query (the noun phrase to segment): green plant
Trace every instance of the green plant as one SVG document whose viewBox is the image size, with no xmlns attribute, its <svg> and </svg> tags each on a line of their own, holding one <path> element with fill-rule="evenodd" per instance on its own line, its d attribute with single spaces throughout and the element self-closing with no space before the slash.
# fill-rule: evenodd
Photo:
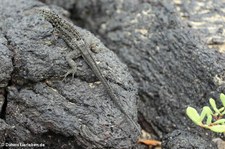
<svg viewBox="0 0 225 149">
<path fill-rule="evenodd" d="M 188 116 L 193 122 L 201 127 L 209 129 L 214 132 L 225 132 L 225 118 L 223 118 L 225 114 L 225 96 L 222 92 L 220 95 L 220 99 L 222 103 L 223 107 L 218 109 L 214 99 L 212 98 L 209 99 L 209 102 L 213 110 L 211 110 L 209 106 L 204 106 L 202 111 L 200 115 L 198 114 L 197 110 L 191 107 L 189 107 L 186 109 L 186 113 Z"/>
</svg>

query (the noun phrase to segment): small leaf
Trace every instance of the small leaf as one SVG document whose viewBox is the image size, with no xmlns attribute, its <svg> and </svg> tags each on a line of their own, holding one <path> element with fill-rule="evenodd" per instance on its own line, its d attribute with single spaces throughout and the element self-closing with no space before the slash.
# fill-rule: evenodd
<svg viewBox="0 0 225 149">
<path fill-rule="evenodd" d="M 225 108 L 223 107 L 219 109 L 220 113 L 223 112 Z"/>
<path fill-rule="evenodd" d="M 224 107 L 225 107 L 225 96 L 222 92 L 220 95 L 220 97 L 221 101 Z"/>
<path fill-rule="evenodd" d="M 209 125 L 212 123 L 212 115 L 207 115 L 207 117 L 206 124 Z"/>
<path fill-rule="evenodd" d="M 211 99 L 210 97 L 209 102 L 213 109 L 216 113 L 220 113 L 220 112 L 217 108 L 215 101 L 212 97 Z"/>
<path fill-rule="evenodd" d="M 213 113 L 211 109 L 207 106 L 204 106 L 200 116 L 200 121 L 202 122 L 206 115 L 207 117 L 207 122 L 208 124 L 211 123 L 212 119 L 212 115 Z"/>
<path fill-rule="evenodd" d="M 212 124 L 224 124 L 225 123 L 225 119 L 220 119 L 216 121 Z"/>
<path fill-rule="evenodd" d="M 221 115 L 225 115 L 225 111 L 224 110 L 221 114 Z"/>
<path fill-rule="evenodd" d="M 197 110 L 191 107 L 189 107 L 186 109 L 186 113 L 191 120 L 196 124 L 198 125 L 202 125 L 201 118 L 197 111 L 195 111 Z"/>
<path fill-rule="evenodd" d="M 208 126 L 209 129 L 215 132 L 216 132 L 220 133 L 225 132 L 225 125 L 217 125 L 209 127 Z"/>
</svg>

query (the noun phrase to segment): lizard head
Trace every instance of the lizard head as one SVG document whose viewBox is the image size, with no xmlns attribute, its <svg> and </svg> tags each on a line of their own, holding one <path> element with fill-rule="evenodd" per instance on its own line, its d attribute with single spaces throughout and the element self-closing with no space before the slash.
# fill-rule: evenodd
<svg viewBox="0 0 225 149">
<path fill-rule="evenodd" d="M 52 11 L 45 9 L 36 9 L 38 10 L 38 14 L 39 12 L 45 19 L 46 20 L 51 23 L 53 27 L 57 27 L 61 25 L 60 22 L 61 24 L 62 20 L 59 16 L 59 15 Z"/>
</svg>

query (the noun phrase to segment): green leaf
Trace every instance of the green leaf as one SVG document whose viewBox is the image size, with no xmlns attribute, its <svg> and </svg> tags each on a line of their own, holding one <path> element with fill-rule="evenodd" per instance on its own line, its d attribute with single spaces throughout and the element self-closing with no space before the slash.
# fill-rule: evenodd
<svg viewBox="0 0 225 149">
<path fill-rule="evenodd" d="M 221 101 L 224 107 L 225 107 L 225 96 L 222 92 L 220 95 L 220 97 Z"/>
<path fill-rule="evenodd" d="M 212 97 L 211 99 L 210 97 L 209 102 L 213 109 L 216 113 L 220 113 L 220 112 L 217 108 L 215 101 Z"/>
<path fill-rule="evenodd" d="M 209 122 L 209 120 L 210 118 L 209 118 L 213 113 L 211 109 L 207 106 L 204 106 L 200 116 L 200 121 L 202 122 L 205 117 L 207 116 L 207 122 Z M 211 118 L 211 119 L 212 119 L 213 118 Z"/>
<path fill-rule="evenodd" d="M 221 114 L 221 115 L 225 115 L 225 111 L 224 110 Z"/>
<path fill-rule="evenodd" d="M 191 120 L 196 124 L 198 125 L 202 125 L 201 118 L 197 111 L 195 111 L 197 110 L 191 107 L 189 107 L 186 109 L 186 113 Z"/>
<path fill-rule="evenodd" d="M 206 124 L 209 125 L 212 123 L 212 115 L 208 115 L 207 117 Z"/>
<path fill-rule="evenodd" d="M 216 132 L 220 133 L 225 132 L 225 125 L 217 125 L 209 127 L 208 126 L 209 129 L 215 132 Z"/>
<path fill-rule="evenodd" d="M 225 107 L 223 107 L 219 109 L 220 113 L 224 111 Z"/>
<path fill-rule="evenodd" d="M 225 119 L 220 119 L 216 121 L 212 124 L 224 124 L 225 123 Z"/>
</svg>

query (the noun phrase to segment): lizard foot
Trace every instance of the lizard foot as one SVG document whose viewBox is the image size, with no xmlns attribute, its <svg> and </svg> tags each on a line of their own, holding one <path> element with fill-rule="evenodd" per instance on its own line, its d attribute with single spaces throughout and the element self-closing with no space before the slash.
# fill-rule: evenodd
<svg viewBox="0 0 225 149">
<path fill-rule="evenodd" d="M 63 81 L 65 81 L 65 79 L 66 79 L 68 75 L 72 74 L 72 78 L 74 78 L 76 71 L 75 69 L 69 69 L 68 71 L 64 76 Z"/>
</svg>

